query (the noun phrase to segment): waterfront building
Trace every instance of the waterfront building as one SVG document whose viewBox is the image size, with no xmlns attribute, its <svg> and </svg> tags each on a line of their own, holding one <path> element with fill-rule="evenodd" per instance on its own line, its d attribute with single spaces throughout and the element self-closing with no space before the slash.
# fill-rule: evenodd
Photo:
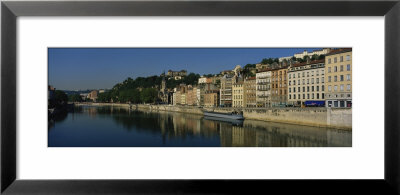
<svg viewBox="0 0 400 195">
<path fill-rule="evenodd" d="M 199 102 L 198 105 L 202 105 L 206 104 L 204 102 L 204 96 L 207 91 L 216 90 L 220 91 L 219 90 L 219 89 L 215 84 L 209 83 L 204 84 L 203 82 L 203 84 L 199 84 L 197 87 L 197 101 Z"/>
<path fill-rule="evenodd" d="M 98 97 L 98 91 L 96 90 L 94 90 L 89 93 L 90 97 L 90 99 L 94 101 L 95 103 Z"/>
<path fill-rule="evenodd" d="M 233 84 L 235 79 L 234 76 L 226 74 L 221 79 L 220 98 L 220 105 L 224 107 L 231 107 L 232 105 L 232 84 Z"/>
<path fill-rule="evenodd" d="M 194 105 L 198 105 L 197 102 L 198 102 L 197 99 L 197 88 L 195 87 L 192 87 L 188 88 L 187 94 L 186 99 L 187 97 L 187 105 L 194 106 Z"/>
<path fill-rule="evenodd" d="M 352 107 L 352 48 L 342 48 L 340 49 L 336 49 L 327 54 L 325 60 L 326 65 L 325 68 L 327 79 L 327 81 L 325 85 L 327 89 L 326 98 L 326 107 Z"/>
<path fill-rule="evenodd" d="M 299 63 L 290 65 L 288 71 L 288 95 L 287 99 L 289 105 L 296 106 L 310 106 L 305 103 L 312 104 L 315 106 L 321 106 L 325 104 L 325 65 L 324 60 L 319 60 L 311 61 L 308 58 L 307 62 Z"/>
<path fill-rule="evenodd" d="M 171 77 L 180 76 L 187 76 L 187 71 L 185 70 L 177 71 L 169 70 L 168 69 L 167 76 Z"/>
<path fill-rule="evenodd" d="M 257 107 L 270 107 L 271 105 L 271 69 L 267 68 L 269 69 L 263 69 L 256 73 L 256 97 Z"/>
<path fill-rule="evenodd" d="M 296 58 L 300 58 L 303 59 L 305 55 L 306 56 L 312 57 L 314 55 L 324 55 L 328 54 L 331 50 L 330 48 L 322 48 L 324 49 L 317 50 L 311 51 L 313 52 L 307 52 L 309 51 L 305 50 L 301 53 L 298 53 L 294 54 L 295 59 Z"/>
<path fill-rule="evenodd" d="M 287 102 L 287 64 L 285 63 L 286 64 L 281 64 L 281 66 L 276 68 L 271 71 L 271 102 L 272 106 L 286 106 Z"/>
<path fill-rule="evenodd" d="M 207 90 L 204 95 L 204 106 L 209 107 L 217 107 L 219 102 L 219 90 Z"/>
<path fill-rule="evenodd" d="M 172 100 L 173 104 L 172 102 L 173 105 L 178 105 L 178 102 L 180 102 L 180 92 L 179 91 L 175 91 L 173 94 L 173 102 Z"/>
<path fill-rule="evenodd" d="M 237 82 L 232 85 L 232 99 L 233 107 L 244 107 L 245 104 L 243 96 L 244 96 L 243 82 Z"/>
<path fill-rule="evenodd" d="M 243 99 L 244 103 L 244 107 L 256 107 L 256 77 L 251 77 L 244 80 L 244 88 L 243 86 L 244 94 Z"/>
</svg>

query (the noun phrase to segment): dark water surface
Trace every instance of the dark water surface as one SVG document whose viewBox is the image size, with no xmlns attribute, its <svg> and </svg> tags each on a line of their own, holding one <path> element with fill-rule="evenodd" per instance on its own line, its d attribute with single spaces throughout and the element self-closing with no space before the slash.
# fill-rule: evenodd
<svg viewBox="0 0 400 195">
<path fill-rule="evenodd" d="M 80 106 L 75 108 L 74 113 L 67 113 L 54 119 L 49 121 L 48 142 L 48 147 L 170 147 L 273 147 L 351 147 L 352 143 L 352 131 L 306 126 L 285 124 L 250 120 L 245 120 L 241 122 L 229 121 L 219 121 L 204 117 L 200 115 L 161 112 L 157 113 L 145 111 L 130 111 L 129 109 L 118 107 L 100 107 Z"/>
</svg>

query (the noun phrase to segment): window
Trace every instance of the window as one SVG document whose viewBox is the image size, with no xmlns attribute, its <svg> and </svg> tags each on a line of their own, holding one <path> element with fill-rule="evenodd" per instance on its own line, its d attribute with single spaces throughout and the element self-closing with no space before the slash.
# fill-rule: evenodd
<svg viewBox="0 0 400 195">
<path fill-rule="evenodd" d="M 324 75 L 324 70 L 321 70 L 321 75 Z"/>
<path fill-rule="evenodd" d="M 312 92 L 314 92 L 314 86 L 312 86 Z"/>
<path fill-rule="evenodd" d="M 314 71 L 312 71 L 311 74 L 311 76 L 314 76 Z"/>
<path fill-rule="evenodd" d="M 324 77 L 320 78 L 323 80 L 320 82 L 324 83 Z"/>
<path fill-rule="evenodd" d="M 328 59 L 328 64 L 331 64 L 331 58 Z"/>
<path fill-rule="evenodd" d="M 303 99 L 305 99 L 305 94 L 303 94 Z"/>
<path fill-rule="evenodd" d="M 298 85 L 300 85 L 300 80 L 298 80 Z"/>
<path fill-rule="evenodd" d="M 303 79 L 302 82 L 303 86 L 305 83 L 305 79 Z"/>
<path fill-rule="evenodd" d="M 303 72 L 302 75 L 302 77 L 305 77 L 305 72 Z"/>
<path fill-rule="evenodd" d="M 350 61 L 350 55 L 347 55 L 346 58 L 347 61 Z"/>
<path fill-rule="evenodd" d="M 298 78 L 300 78 L 300 73 L 298 73 Z"/>
<path fill-rule="evenodd" d="M 334 76 L 334 82 L 337 82 L 337 76 Z"/>
<path fill-rule="evenodd" d="M 291 88 L 289 88 L 289 93 L 291 93 Z"/>
<path fill-rule="evenodd" d="M 347 91 L 350 91 L 351 87 L 350 86 L 352 85 L 348 84 L 347 87 Z"/>
<path fill-rule="evenodd" d="M 294 79 L 293 84 L 294 85 L 296 85 L 296 81 Z"/>
<path fill-rule="evenodd" d="M 334 66 L 334 72 L 337 72 L 337 66 Z"/>
<path fill-rule="evenodd" d="M 298 92 L 301 92 L 300 87 L 298 87 Z"/>
<path fill-rule="evenodd" d="M 316 86 L 316 90 L 318 93 L 319 89 L 319 86 Z"/>
<path fill-rule="evenodd" d="M 331 89 L 331 86 L 328 86 L 328 90 L 330 93 Z"/>
<path fill-rule="evenodd" d="M 322 99 L 324 99 L 324 93 L 320 94 L 322 95 Z"/>
<path fill-rule="evenodd" d="M 336 84 L 334 87 L 334 91 L 337 91 L 338 88 Z"/>
<path fill-rule="evenodd" d="M 307 99 L 310 99 L 310 95 L 308 93 L 307 95 Z"/>
<path fill-rule="evenodd" d="M 343 91 L 344 89 L 344 85 L 342 83 L 340 86 L 340 91 Z"/>
<path fill-rule="evenodd" d="M 307 79 L 307 84 L 309 84 L 309 79 Z"/>
<path fill-rule="evenodd" d="M 328 82 L 331 82 L 331 76 L 328 76 Z M 290 85 L 290 82 L 289 83 Z"/>
<path fill-rule="evenodd" d="M 350 64 L 347 64 L 347 71 L 350 71 Z"/>
<path fill-rule="evenodd" d="M 343 62 L 343 56 L 340 56 L 340 62 Z"/>
<path fill-rule="evenodd" d="M 337 63 L 337 57 L 334 58 L 334 63 Z"/>
<path fill-rule="evenodd" d="M 307 77 L 309 77 L 309 72 L 307 72 Z"/>
<path fill-rule="evenodd" d="M 324 85 L 321 86 L 322 90 L 323 92 L 324 90 Z"/>
<path fill-rule="evenodd" d="M 294 94 L 293 97 L 293 99 L 296 99 L 296 94 Z"/>
<path fill-rule="evenodd" d="M 289 99 L 291 99 L 291 95 L 289 95 Z M 289 91 L 290 93 L 290 90 Z"/>
<path fill-rule="evenodd" d="M 312 78 L 311 81 L 312 84 L 314 84 L 314 78 Z"/>
<path fill-rule="evenodd" d="M 319 70 L 316 70 L 316 76 L 319 76 Z"/>
<path fill-rule="evenodd" d="M 344 75 L 340 75 L 340 81 L 344 81 Z"/>
<path fill-rule="evenodd" d="M 294 72 L 293 77 L 293 78 L 297 78 L 294 76 L 296 76 Z"/>
<path fill-rule="evenodd" d="M 317 78 L 316 81 L 317 84 L 319 84 L 319 78 Z"/>
<path fill-rule="evenodd" d="M 305 92 L 305 87 L 303 87 L 303 92 Z M 304 99 L 304 98 L 303 97 L 303 99 Z"/>
<path fill-rule="evenodd" d="M 307 86 L 307 92 L 309 92 L 309 86 Z"/>
<path fill-rule="evenodd" d="M 328 73 L 332 72 L 331 71 L 331 67 L 328 67 Z"/>
<path fill-rule="evenodd" d="M 340 69 L 341 72 L 344 71 L 343 64 L 342 66 L 341 64 Z"/>
<path fill-rule="evenodd" d="M 289 74 L 289 79 L 291 79 L 291 74 Z"/>
<path fill-rule="evenodd" d="M 346 80 L 349 81 L 350 81 L 350 74 L 347 74 L 346 76 Z"/>
<path fill-rule="evenodd" d="M 293 91 L 294 92 L 296 92 L 296 88 L 294 86 Z"/>
<path fill-rule="evenodd" d="M 312 99 L 314 99 L 314 93 L 312 93 Z"/>
<path fill-rule="evenodd" d="M 319 93 L 317 93 L 317 99 L 319 99 Z"/>
</svg>

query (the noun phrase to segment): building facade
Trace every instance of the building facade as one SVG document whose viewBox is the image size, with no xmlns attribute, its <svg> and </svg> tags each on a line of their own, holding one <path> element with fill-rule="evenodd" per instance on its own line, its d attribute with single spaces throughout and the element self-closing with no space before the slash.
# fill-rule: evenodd
<svg viewBox="0 0 400 195">
<path fill-rule="evenodd" d="M 231 75 L 225 75 L 221 78 L 220 97 L 220 106 L 227 107 L 231 107 L 232 105 L 232 86 L 234 82 L 234 77 Z"/>
<path fill-rule="evenodd" d="M 325 60 L 316 60 L 311 62 L 309 61 L 303 63 L 299 63 L 291 65 L 288 70 L 288 95 L 287 99 L 289 105 L 296 106 L 325 106 Z"/>
<path fill-rule="evenodd" d="M 217 107 L 219 104 L 219 91 L 217 90 L 207 90 L 204 95 L 204 106 L 209 107 Z"/>
<path fill-rule="evenodd" d="M 244 95 L 243 99 L 244 103 L 244 107 L 255 107 L 257 106 L 256 101 L 256 77 L 251 77 L 246 79 L 245 78 L 243 90 L 244 90 Z"/>
<path fill-rule="evenodd" d="M 271 105 L 271 69 L 265 69 L 256 73 L 256 97 L 257 107 L 270 107 Z"/>
<path fill-rule="evenodd" d="M 233 84 L 232 89 L 232 99 L 233 107 L 244 107 L 245 104 L 244 99 L 244 87 L 243 82 L 240 82 Z"/>
<path fill-rule="evenodd" d="M 168 69 L 167 76 L 171 77 L 180 76 L 187 76 L 187 71 L 185 70 L 177 71 L 169 70 Z"/>
<path fill-rule="evenodd" d="M 271 102 L 272 106 L 283 106 L 283 107 L 287 105 L 287 68 L 288 67 L 284 66 L 272 70 L 271 73 Z"/>
<path fill-rule="evenodd" d="M 305 49 L 302 53 L 298 53 L 294 54 L 295 59 L 296 58 L 300 58 L 303 59 L 304 56 L 310 56 L 310 57 L 314 55 L 324 55 L 328 54 L 331 50 L 330 48 L 326 48 L 319 50 L 315 50 L 311 52 L 309 52 L 306 50 Z"/>
<path fill-rule="evenodd" d="M 325 68 L 327 79 L 326 86 L 327 90 L 326 97 L 326 107 L 352 107 L 352 48 L 344 48 L 342 49 L 332 50 L 328 55 L 327 53 L 325 60 L 326 64 Z"/>
</svg>

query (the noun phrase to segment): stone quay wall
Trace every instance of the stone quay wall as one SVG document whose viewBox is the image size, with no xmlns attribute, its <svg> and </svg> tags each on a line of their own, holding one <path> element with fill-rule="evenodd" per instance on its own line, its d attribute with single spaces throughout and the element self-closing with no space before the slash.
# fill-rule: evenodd
<svg viewBox="0 0 400 195">
<path fill-rule="evenodd" d="M 243 111 L 245 119 L 276 122 L 292 124 L 296 124 L 313 126 L 324 127 L 328 127 L 351 130 L 352 128 L 352 108 L 329 108 L 322 107 L 293 108 L 293 107 L 277 108 L 210 108 L 204 107 L 204 108 L 193 106 L 184 106 L 162 105 L 135 104 L 129 105 L 130 104 L 107 103 L 77 103 L 75 105 L 109 106 L 125 107 L 137 110 L 147 110 L 156 112 L 160 111 L 173 112 L 177 112 L 195 114 L 203 115 L 203 111 L 210 111 L 224 113 L 230 113 L 234 111 Z"/>
</svg>

